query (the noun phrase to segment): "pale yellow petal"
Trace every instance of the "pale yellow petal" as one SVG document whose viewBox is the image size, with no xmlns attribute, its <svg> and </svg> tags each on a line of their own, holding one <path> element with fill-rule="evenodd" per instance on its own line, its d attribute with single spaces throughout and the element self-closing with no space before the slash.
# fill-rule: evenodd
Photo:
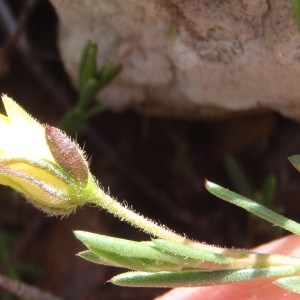
<svg viewBox="0 0 300 300">
<path fill-rule="evenodd" d="M 45 139 L 45 131 L 43 126 L 32 117 L 12 99 L 4 95 L 2 98 L 7 115 L 7 117 L 1 115 L 0 122 L 0 150 L 5 153 L 6 156 L 13 157 L 22 157 L 38 159 L 43 158 L 54 162 L 54 160 L 50 152 Z"/>
</svg>

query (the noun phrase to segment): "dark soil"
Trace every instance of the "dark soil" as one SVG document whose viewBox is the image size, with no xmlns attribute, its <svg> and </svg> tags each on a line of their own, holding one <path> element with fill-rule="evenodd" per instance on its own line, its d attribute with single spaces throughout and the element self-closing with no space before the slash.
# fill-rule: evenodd
<svg viewBox="0 0 300 300">
<path fill-rule="evenodd" d="M 107 110 L 89 122 L 89 129 L 78 137 L 80 145 L 85 144 L 85 149 L 91 160 L 92 171 L 103 187 L 120 201 L 125 201 L 137 211 L 191 238 L 222 246 L 249 248 L 287 233 L 280 231 L 265 222 L 252 221 L 246 212 L 211 196 L 203 186 L 206 178 L 229 188 L 234 188 L 234 183 L 230 179 L 224 162 L 228 155 L 234 157 L 255 190 L 260 190 L 265 179 L 271 174 L 277 178 L 276 192 L 273 203 L 281 207 L 285 216 L 300 221 L 300 177 L 287 160 L 288 156 L 300 152 L 300 125 L 270 112 L 265 112 L 216 121 L 191 121 L 163 119 L 137 114 L 134 110 L 118 113 Z M 106 281 L 123 270 L 100 266 L 84 261 L 74 255 L 85 248 L 75 238 L 72 231 L 77 229 L 90 231 L 139 241 L 149 239 L 146 235 L 99 209 L 90 207 L 79 208 L 76 213 L 64 219 L 48 217 L 27 203 L 24 198 L 4 186 L 0 188 L 0 272 L 65 299 L 151 299 L 163 293 L 163 289 L 139 289 L 116 287 Z M 77 95 L 63 69 L 56 46 L 56 16 L 47 1 L 38 1 L 23 30 L 31 49 L 27 54 L 13 40 L 10 48 L 0 55 L 0 91 L 12 97 L 41 122 L 55 125 L 76 99 Z M 24 11 L 24 1 L 8 1 L 17 19 Z M 3 48 L 11 36 L 0 26 L 0 41 Z M 8 295 L 3 289 L 0 293 L 1 300 Z M 44 73 L 37 73 L 37 67 L 42 69 Z M 29 142 L 34 144 L 34 136 Z"/>
</svg>

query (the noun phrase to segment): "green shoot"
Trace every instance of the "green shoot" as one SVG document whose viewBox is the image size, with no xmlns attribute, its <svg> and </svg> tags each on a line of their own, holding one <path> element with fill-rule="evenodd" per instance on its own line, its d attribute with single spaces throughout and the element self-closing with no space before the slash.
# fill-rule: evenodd
<svg viewBox="0 0 300 300">
<path fill-rule="evenodd" d="M 91 103 L 96 94 L 112 81 L 120 72 L 122 68 L 120 64 L 113 64 L 108 62 L 98 70 L 97 65 L 97 59 L 98 49 L 96 44 L 88 41 L 83 50 L 80 62 L 79 71 L 79 97 L 78 101 L 72 109 L 64 116 L 59 125 L 59 127 L 70 133 L 76 133 L 84 131 L 86 120 L 106 110 L 107 106 L 103 104 L 93 104 Z"/>
<path fill-rule="evenodd" d="M 298 0 L 291 0 L 291 2 L 294 12 L 296 22 L 299 32 L 300 30 L 300 1 Z"/>
</svg>

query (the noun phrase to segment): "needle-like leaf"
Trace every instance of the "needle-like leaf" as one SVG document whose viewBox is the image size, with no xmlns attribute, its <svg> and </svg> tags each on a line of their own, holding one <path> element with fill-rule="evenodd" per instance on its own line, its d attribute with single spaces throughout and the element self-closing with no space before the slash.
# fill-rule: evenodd
<svg viewBox="0 0 300 300">
<path fill-rule="evenodd" d="M 205 185 L 208 191 L 214 195 L 224 200 L 242 208 L 256 215 L 265 220 L 286 230 L 299 235 L 300 233 L 300 224 L 277 213 L 269 209 L 262 205 L 236 193 L 222 187 L 212 182 L 206 181 Z"/>
<path fill-rule="evenodd" d="M 280 267 L 276 267 L 252 269 L 232 270 L 210 271 L 193 271 L 171 272 L 148 273 L 146 272 L 129 272 L 118 275 L 112 278 L 110 282 L 120 286 L 143 287 L 162 287 L 166 288 L 183 287 L 197 287 L 238 282 L 262 278 L 268 278 L 285 276 L 289 276 L 295 274 L 295 269 L 291 266 L 282 266 Z"/>
<path fill-rule="evenodd" d="M 152 242 L 138 242 L 102 235 L 81 231 L 75 231 L 74 233 L 79 240 L 85 244 L 88 248 L 92 248 L 94 252 L 98 250 L 101 251 L 105 251 L 117 254 L 117 255 L 131 257 L 148 259 L 158 261 L 162 261 L 176 264 L 176 259 L 173 254 L 173 256 L 163 252 L 155 248 Z"/>
<path fill-rule="evenodd" d="M 198 262 L 198 266 L 202 262 L 206 261 L 215 263 L 220 264 L 229 264 L 233 262 L 232 258 L 228 256 L 210 251 L 205 250 L 188 245 L 173 242 L 165 240 L 159 239 L 154 239 L 153 242 L 157 248 L 162 250 L 167 253 L 173 254 L 173 255 L 182 257 L 188 265 L 188 262 L 193 260 L 194 264 Z"/>
<path fill-rule="evenodd" d="M 274 283 L 282 288 L 292 292 L 300 294 L 300 276 L 290 276 L 292 277 L 287 277 L 281 278 L 275 281 Z"/>
</svg>

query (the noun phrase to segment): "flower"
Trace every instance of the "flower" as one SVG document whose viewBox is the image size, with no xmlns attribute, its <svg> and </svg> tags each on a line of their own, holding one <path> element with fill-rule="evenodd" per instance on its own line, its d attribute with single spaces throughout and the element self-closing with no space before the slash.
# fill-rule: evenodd
<svg viewBox="0 0 300 300">
<path fill-rule="evenodd" d="M 0 184 L 6 185 L 20 192 L 37 207 L 50 214 L 62 215 L 69 214 L 79 205 L 87 202 L 98 188 L 95 179 L 90 173 L 86 159 L 83 152 L 76 143 L 71 140 L 67 135 L 60 130 L 49 125 L 42 125 L 33 118 L 13 100 L 4 95 L 2 98 L 7 115 L 0 115 Z"/>
</svg>

